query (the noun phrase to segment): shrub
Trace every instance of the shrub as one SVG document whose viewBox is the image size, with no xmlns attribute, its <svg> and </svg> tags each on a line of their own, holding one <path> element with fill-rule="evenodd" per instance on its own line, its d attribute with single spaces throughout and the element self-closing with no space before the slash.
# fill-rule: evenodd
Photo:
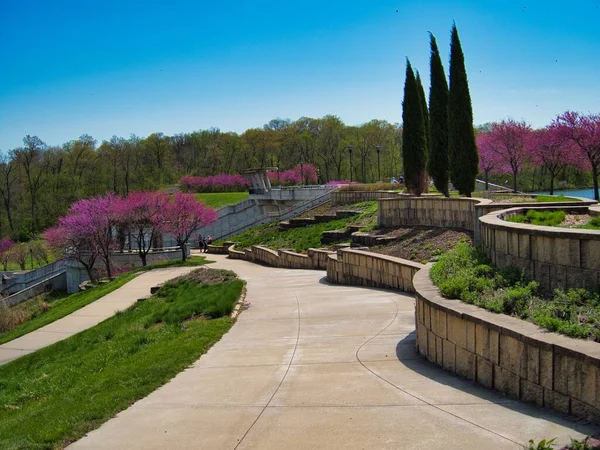
<svg viewBox="0 0 600 450">
<path fill-rule="evenodd" d="M 233 192 L 246 191 L 250 183 L 241 175 L 220 174 L 215 176 L 201 177 L 189 176 L 187 175 L 182 177 L 179 182 L 183 191 L 188 192 L 194 192 L 198 193 L 203 192 Z"/>
<path fill-rule="evenodd" d="M 565 220 L 566 214 L 564 211 L 544 211 L 528 210 L 525 215 L 516 215 L 507 218 L 507 221 L 518 223 L 525 223 L 542 226 L 557 226 Z"/>
<path fill-rule="evenodd" d="M 283 171 L 269 171 L 267 174 L 272 185 L 285 185 L 289 186 L 307 184 L 313 184 L 318 182 L 317 168 L 311 164 L 304 164 L 302 165 L 298 164 L 295 168 Z"/>
</svg>

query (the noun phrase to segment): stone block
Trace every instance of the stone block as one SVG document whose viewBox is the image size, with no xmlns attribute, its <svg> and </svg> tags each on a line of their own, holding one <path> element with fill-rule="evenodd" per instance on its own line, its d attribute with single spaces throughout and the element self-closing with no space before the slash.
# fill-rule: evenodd
<svg viewBox="0 0 600 450">
<path fill-rule="evenodd" d="M 439 337 L 435 336 L 436 346 L 436 362 L 439 366 L 443 366 L 443 339 Z"/>
<path fill-rule="evenodd" d="M 527 380 L 537 384 L 541 383 L 540 382 L 540 350 L 538 347 L 531 345 L 527 345 Z"/>
<path fill-rule="evenodd" d="M 553 358 L 554 359 L 553 372 L 553 382 L 552 386 L 553 390 L 564 395 L 568 395 L 568 388 L 569 360 L 571 359 L 564 355 L 556 353 Z"/>
<path fill-rule="evenodd" d="M 543 386 L 546 389 L 553 389 L 553 353 L 551 350 L 539 349 L 539 384 Z"/>
<path fill-rule="evenodd" d="M 436 342 L 435 335 L 430 331 L 428 331 L 428 353 L 427 357 L 429 361 L 435 363 L 437 358 L 436 355 Z"/>
<path fill-rule="evenodd" d="M 575 399 L 571 399 L 570 410 L 570 414 L 579 418 L 585 419 L 597 424 L 600 424 L 600 410 L 592 406 L 586 404 Z"/>
<path fill-rule="evenodd" d="M 430 310 L 431 331 L 435 334 L 438 335 L 439 331 L 438 320 L 438 310 L 434 307 L 432 306 Z"/>
<path fill-rule="evenodd" d="M 459 346 L 464 349 L 468 348 L 467 347 L 466 340 L 467 326 L 467 322 L 460 318 L 453 315 L 448 315 L 447 319 L 448 331 L 447 329 L 448 340 Z"/>
<path fill-rule="evenodd" d="M 514 398 L 519 399 L 520 387 L 520 377 L 516 374 L 510 371 L 506 370 L 499 366 L 494 365 L 494 374 L 493 376 L 494 388 L 510 397 Z"/>
<path fill-rule="evenodd" d="M 527 380 L 521 379 L 520 382 L 521 383 L 520 388 L 521 400 L 525 402 L 534 404 L 538 406 L 542 407 L 544 403 L 543 387 L 537 384 Z"/>
<path fill-rule="evenodd" d="M 426 328 L 429 330 L 431 329 L 430 319 L 431 307 L 427 302 L 424 306 L 424 322 L 423 322 Z"/>
<path fill-rule="evenodd" d="M 480 356 L 477 356 L 477 382 L 488 388 L 493 388 L 493 364 L 486 359 Z"/>
<path fill-rule="evenodd" d="M 475 354 L 458 346 L 456 348 L 456 373 L 461 376 L 470 380 L 475 381 L 476 379 L 476 373 L 477 367 Z"/>
<path fill-rule="evenodd" d="M 544 389 L 543 398 L 543 406 L 550 409 L 557 411 L 563 414 L 570 414 L 570 398 L 557 392 L 550 389 Z"/>
<path fill-rule="evenodd" d="M 444 339 L 443 344 L 443 367 L 448 370 L 452 372 L 456 372 L 456 345 L 450 341 Z"/>
<path fill-rule="evenodd" d="M 502 334 L 500 336 L 500 366 L 516 374 L 521 375 L 522 360 L 525 358 L 525 363 L 524 365 L 525 373 L 522 377 L 527 378 L 526 369 L 526 348 L 524 343 L 510 336 Z"/>
<path fill-rule="evenodd" d="M 428 344 L 427 339 L 428 331 L 423 324 L 419 323 L 417 330 L 417 341 L 418 349 L 419 353 L 423 355 L 423 356 L 427 356 L 428 348 Z"/>
<path fill-rule="evenodd" d="M 475 323 L 468 321 L 466 321 L 466 350 L 467 350 L 472 353 L 475 353 L 476 349 Z"/>
<path fill-rule="evenodd" d="M 530 257 L 530 235 L 526 234 L 519 234 L 519 255 L 518 253 L 519 258 L 524 259 L 529 259 Z"/>
<path fill-rule="evenodd" d="M 572 358 L 567 358 L 571 361 L 567 362 L 568 366 L 567 389 L 567 394 L 569 397 L 581 400 L 583 396 L 582 395 L 583 383 L 584 379 L 583 375 L 584 365 L 583 361 L 576 359 Z"/>
<path fill-rule="evenodd" d="M 475 329 L 476 354 L 481 357 L 485 358 L 489 360 L 490 358 L 490 336 L 489 329 L 480 324 L 476 324 Z"/>
<path fill-rule="evenodd" d="M 443 339 L 447 339 L 447 315 L 445 312 L 441 311 L 438 310 L 438 331 L 437 335 Z"/>
<path fill-rule="evenodd" d="M 489 358 L 492 363 L 499 365 L 500 359 L 499 357 L 500 353 L 500 334 L 497 330 L 489 329 L 489 337 L 490 353 Z"/>
<path fill-rule="evenodd" d="M 583 380 L 583 384 L 581 392 L 581 396 L 578 400 L 596 408 L 599 407 L 597 400 L 598 396 L 599 374 L 599 368 L 592 364 L 586 363 L 583 367 L 583 372 L 582 376 Z"/>
</svg>

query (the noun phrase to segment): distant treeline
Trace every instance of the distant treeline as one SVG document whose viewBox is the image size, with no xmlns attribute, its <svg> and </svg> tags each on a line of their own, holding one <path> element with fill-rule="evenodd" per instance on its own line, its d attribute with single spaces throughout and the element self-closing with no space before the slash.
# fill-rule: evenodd
<svg viewBox="0 0 600 450">
<path fill-rule="evenodd" d="M 59 146 L 49 146 L 38 136 L 25 136 L 23 146 L 3 152 L 0 164 L 0 190 L 2 206 L 0 210 L 0 236 L 8 235 L 17 240 L 26 241 L 52 225 L 78 199 L 111 191 L 120 195 L 139 190 L 157 190 L 178 182 L 182 175 L 208 176 L 223 173 L 236 174 L 247 168 L 278 167 L 282 170 L 292 169 L 300 163 L 312 164 L 318 168 L 319 182 L 325 183 L 331 180 L 378 181 L 377 149 L 380 157 L 381 178 L 386 180 L 401 173 L 401 127 L 378 119 L 359 126 L 347 126 L 336 116 L 329 115 L 319 119 L 303 117 L 295 121 L 279 119 L 272 120 L 262 128 L 249 129 L 241 134 L 221 131 L 215 128 L 167 136 L 162 133 L 154 133 L 145 138 L 132 135 L 128 138 L 113 136 L 110 140 L 99 143 L 91 136 L 85 135 Z"/>
</svg>

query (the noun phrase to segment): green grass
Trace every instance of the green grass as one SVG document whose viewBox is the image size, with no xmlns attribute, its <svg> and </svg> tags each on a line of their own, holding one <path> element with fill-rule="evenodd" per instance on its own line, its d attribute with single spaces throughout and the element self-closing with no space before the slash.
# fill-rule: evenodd
<svg viewBox="0 0 600 450">
<path fill-rule="evenodd" d="M 169 261 L 158 263 L 135 269 L 131 272 L 118 276 L 113 281 L 86 291 L 83 291 L 60 298 L 52 302 L 50 308 L 46 311 L 34 316 L 26 322 L 9 331 L 0 334 L 0 344 L 6 343 L 62 318 L 82 308 L 119 288 L 136 277 L 139 273 L 154 269 L 184 266 L 197 266 L 206 264 L 213 261 L 208 261 L 203 257 L 197 256 L 188 258 L 185 262 L 178 260 Z"/>
<path fill-rule="evenodd" d="M 559 226 L 565 219 L 567 214 L 563 211 L 544 211 L 528 210 L 525 215 L 520 214 L 508 217 L 506 220 L 510 222 L 532 224 L 542 226 Z"/>
<path fill-rule="evenodd" d="M 208 206 L 214 208 L 220 208 L 224 206 L 236 204 L 247 199 L 249 194 L 246 192 L 226 192 L 222 193 L 201 193 L 195 194 L 195 198 L 199 201 L 203 202 Z"/>
<path fill-rule="evenodd" d="M 188 366 L 204 353 L 230 329 L 232 321 L 228 316 L 209 320 L 202 316 L 181 314 L 171 322 L 162 321 L 154 325 L 148 325 L 158 311 L 181 310 L 193 295 L 219 297 L 229 305 L 234 305 L 243 290 L 243 281 L 237 280 L 205 287 L 198 286 L 188 287 L 192 292 L 185 296 L 177 295 L 177 290 L 167 292 L 165 297 L 154 297 L 143 302 L 137 302 L 128 309 L 81 333 L 0 367 L 0 448 L 8 450 L 26 448 L 44 449 L 61 448 L 78 439 L 133 403 L 158 388 Z M 203 308 L 193 309 L 193 314 L 204 314 Z"/>
<path fill-rule="evenodd" d="M 586 224 L 579 227 L 580 228 L 585 229 L 596 230 L 600 230 L 600 217 L 594 217 L 590 219 L 590 221 Z"/>
<path fill-rule="evenodd" d="M 573 198 L 562 195 L 555 196 L 545 195 L 539 195 L 535 197 L 535 201 L 540 203 L 561 202 L 579 202 L 582 201 L 578 198 Z"/>
<path fill-rule="evenodd" d="M 377 201 L 369 201 L 347 206 L 350 209 L 359 208 L 365 210 L 362 214 L 349 218 L 330 221 L 304 227 L 280 231 L 277 227 L 278 223 L 273 223 L 260 226 L 247 231 L 228 240 L 235 241 L 238 248 L 248 248 L 254 245 L 262 245 L 274 249 L 292 249 L 297 252 L 307 251 L 310 248 L 317 248 L 322 247 L 320 240 L 322 232 L 343 229 L 350 224 L 360 224 L 366 227 L 373 226 L 377 220 Z"/>
</svg>

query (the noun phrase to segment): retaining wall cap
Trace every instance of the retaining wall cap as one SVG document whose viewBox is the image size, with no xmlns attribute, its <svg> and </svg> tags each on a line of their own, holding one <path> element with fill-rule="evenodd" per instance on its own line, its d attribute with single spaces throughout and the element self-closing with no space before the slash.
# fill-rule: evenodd
<svg viewBox="0 0 600 450">
<path fill-rule="evenodd" d="M 541 210 L 561 210 L 565 207 L 557 206 L 538 207 L 534 208 L 520 206 L 491 212 L 479 218 L 482 223 L 493 229 L 505 229 L 508 231 L 518 231 L 524 234 L 539 235 L 554 237 L 560 237 L 572 239 L 583 239 L 600 240 L 600 231 L 592 230 L 564 228 L 511 222 L 504 220 L 505 216 L 518 214 L 532 209 Z M 582 205 L 580 209 L 588 212 L 589 207 Z"/>
<path fill-rule="evenodd" d="M 475 323 L 482 324 L 503 334 L 536 346 L 549 349 L 553 348 L 557 352 L 577 359 L 584 360 L 600 368 L 600 343 L 572 338 L 545 330 L 532 323 L 513 317 L 502 314 L 493 313 L 474 305 L 467 304 L 457 299 L 447 299 L 441 296 L 439 289 L 434 285 L 430 278 L 430 270 L 433 263 L 429 263 L 421 270 L 416 273 L 413 279 L 413 285 L 417 296 L 428 303 L 447 313 Z"/>
</svg>

